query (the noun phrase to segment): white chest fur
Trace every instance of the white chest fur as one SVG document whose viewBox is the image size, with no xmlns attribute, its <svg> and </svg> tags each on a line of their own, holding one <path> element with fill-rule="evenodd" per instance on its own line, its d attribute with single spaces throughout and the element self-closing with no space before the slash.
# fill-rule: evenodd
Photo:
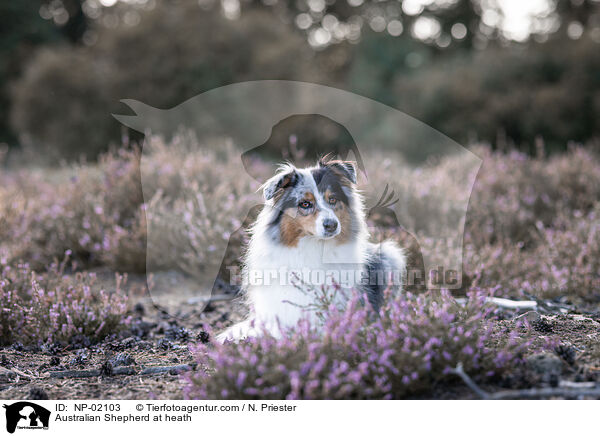
<svg viewBox="0 0 600 436">
<path fill-rule="evenodd" d="M 272 331 L 279 325 L 289 327 L 296 325 L 299 319 L 306 317 L 314 320 L 314 306 L 317 302 L 317 292 L 335 292 L 330 285 L 333 281 L 348 289 L 356 283 L 356 274 L 363 262 L 366 250 L 364 244 L 357 242 L 337 245 L 334 241 L 320 240 L 310 237 L 301 238 L 295 248 L 271 243 L 268 239 L 259 237 L 252 240 L 246 263 L 246 291 L 255 319 Z"/>
</svg>

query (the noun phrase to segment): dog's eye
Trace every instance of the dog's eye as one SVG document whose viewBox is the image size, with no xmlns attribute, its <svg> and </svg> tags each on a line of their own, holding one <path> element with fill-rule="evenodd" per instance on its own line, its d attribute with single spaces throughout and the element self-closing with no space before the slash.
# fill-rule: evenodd
<svg viewBox="0 0 600 436">
<path fill-rule="evenodd" d="M 330 203 L 328 204 L 335 205 L 337 203 L 337 199 L 334 197 L 330 197 L 328 201 Z"/>
<path fill-rule="evenodd" d="M 304 201 L 299 204 L 299 205 L 300 208 L 305 209 L 309 209 L 312 205 L 312 203 L 308 201 Z"/>
</svg>

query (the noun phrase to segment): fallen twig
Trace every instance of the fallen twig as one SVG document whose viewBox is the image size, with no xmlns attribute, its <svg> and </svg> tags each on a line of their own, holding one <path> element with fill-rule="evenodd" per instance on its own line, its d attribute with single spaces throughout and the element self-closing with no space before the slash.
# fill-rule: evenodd
<svg viewBox="0 0 600 436">
<path fill-rule="evenodd" d="M 149 367 L 145 368 L 141 371 L 140 375 L 146 375 L 166 373 L 173 374 L 173 375 L 192 370 L 192 366 L 185 364 L 181 365 L 172 366 L 154 367 Z"/>
<path fill-rule="evenodd" d="M 600 398 L 600 386 L 590 387 L 586 384 L 581 387 L 577 387 L 573 384 L 568 387 L 546 388 L 536 388 L 519 390 L 505 391 L 498 392 L 491 394 L 483 390 L 464 372 L 462 363 L 460 363 L 453 369 L 449 372 L 460 377 L 465 383 L 480 399 L 491 400 L 501 400 L 530 399 L 556 397 L 560 397 L 568 399 L 588 397 Z"/>
<path fill-rule="evenodd" d="M 464 372 L 462 363 L 458 363 L 458 365 L 453 369 L 450 372 L 460 377 L 468 387 L 472 390 L 482 399 L 490 399 L 490 394 L 486 392 L 479 388 L 475 382 Z"/>
<path fill-rule="evenodd" d="M 0 367 L 0 378 L 9 379 L 20 377 L 29 378 L 36 378 L 31 375 L 25 373 L 21 371 L 16 368 L 13 368 L 9 369 L 4 367 Z"/>
<path fill-rule="evenodd" d="M 80 378 L 97 377 L 103 374 L 100 369 L 95 369 L 93 370 L 70 370 L 49 372 L 49 376 L 53 378 Z M 134 367 L 128 366 L 130 367 L 116 367 L 112 369 L 111 375 L 133 375 L 137 373 Z"/>
<path fill-rule="evenodd" d="M 572 399 L 588 397 L 600 398 L 600 388 L 559 388 L 537 388 L 521 390 L 505 391 L 492 394 L 490 399 L 500 400 L 521 399 L 530 399 L 556 397 L 561 397 L 567 399 Z"/>
<path fill-rule="evenodd" d="M 53 378 L 77 378 L 96 377 L 100 375 L 100 370 L 66 370 L 64 371 L 54 371 L 49 373 L 49 376 Z"/>
<path fill-rule="evenodd" d="M 585 382 L 574 382 L 566 380 L 561 380 L 559 383 L 559 387 L 563 388 L 578 389 L 594 389 L 597 387 L 596 383 L 591 381 Z"/>
<path fill-rule="evenodd" d="M 231 294 L 216 294 L 218 295 L 205 296 L 193 297 L 188 299 L 187 302 L 189 304 L 208 303 L 212 302 L 229 301 L 235 299 L 237 295 Z"/>
<path fill-rule="evenodd" d="M 112 372 L 108 375 L 150 375 L 168 373 L 174 375 L 194 369 L 191 365 L 183 364 L 182 365 L 168 366 L 163 366 L 147 367 L 138 372 L 134 366 L 123 366 L 112 368 Z M 49 376 L 53 378 L 83 378 L 96 377 L 109 374 L 103 373 L 101 369 L 95 369 L 91 370 L 70 370 L 49 372 Z"/>
<path fill-rule="evenodd" d="M 503 298 L 493 297 L 488 297 L 484 300 L 487 302 L 506 309 L 514 309 L 518 310 L 535 309 L 538 307 L 538 303 L 536 301 L 524 300 L 512 300 Z M 467 303 L 468 299 L 463 297 L 459 297 L 454 299 L 459 304 L 463 305 Z"/>
</svg>

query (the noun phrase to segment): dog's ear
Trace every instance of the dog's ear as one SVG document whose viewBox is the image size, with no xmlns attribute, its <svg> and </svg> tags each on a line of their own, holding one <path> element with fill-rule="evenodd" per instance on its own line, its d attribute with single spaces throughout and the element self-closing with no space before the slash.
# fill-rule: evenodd
<svg viewBox="0 0 600 436">
<path fill-rule="evenodd" d="M 287 188 L 292 186 L 296 183 L 298 175 L 294 168 L 292 167 L 286 170 L 279 173 L 274 176 L 266 182 L 262 187 L 265 200 L 271 200 L 279 191 Z"/>
<path fill-rule="evenodd" d="M 345 161 L 338 164 L 342 166 L 347 175 L 347 176 L 352 183 L 355 184 L 357 183 L 357 175 L 356 166 L 354 162 L 350 161 Z"/>
<path fill-rule="evenodd" d="M 356 166 L 354 162 L 350 161 L 332 160 L 328 161 L 324 161 L 323 158 L 319 160 L 319 166 L 331 168 L 338 171 L 354 184 L 358 183 L 357 182 L 357 175 Z"/>
</svg>

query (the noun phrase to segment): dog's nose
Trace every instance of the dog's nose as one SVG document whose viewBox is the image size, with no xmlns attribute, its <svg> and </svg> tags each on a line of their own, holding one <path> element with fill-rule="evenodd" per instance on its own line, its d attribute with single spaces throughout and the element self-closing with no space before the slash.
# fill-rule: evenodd
<svg viewBox="0 0 600 436">
<path fill-rule="evenodd" d="M 329 232 L 334 232 L 337 228 L 338 224 L 336 220 L 330 219 L 325 219 L 323 222 L 323 226 L 326 231 Z"/>
</svg>

